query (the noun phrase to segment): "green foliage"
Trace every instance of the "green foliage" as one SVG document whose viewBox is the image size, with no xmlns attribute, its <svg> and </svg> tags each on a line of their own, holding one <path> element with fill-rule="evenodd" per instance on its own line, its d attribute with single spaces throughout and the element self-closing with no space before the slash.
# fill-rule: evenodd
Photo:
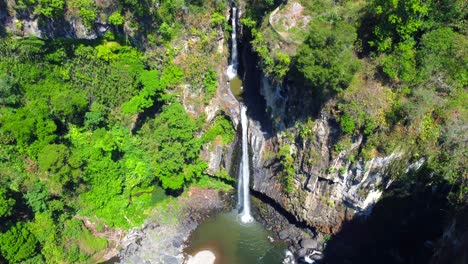
<svg viewBox="0 0 468 264">
<path fill-rule="evenodd" d="M 108 21 L 111 25 L 118 26 L 122 25 L 125 21 L 125 18 L 118 12 L 114 12 L 109 16 Z"/>
<path fill-rule="evenodd" d="M 439 138 L 440 132 L 436 124 L 430 115 L 426 115 L 423 119 L 421 123 L 420 130 L 420 139 L 423 141 L 427 141 L 434 142 Z"/>
<path fill-rule="evenodd" d="M 5 259 L 11 263 L 18 263 L 27 259 L 35 255 L 36 250 L 37 242 L 36 238 L 31 233 L 23 224 L 17 223 L 4 233 L 0 233 L 0 250 Z"/>
<path fill-rule="evenodd" d="M 433 80 L 433 78 L 443 79 L 445 84 L 451 87 L 458 88 L 468 85 L 468 69 L 465 67 L 459 67 L 459 65 L 466 65 L 468 62 L 468 54 L 467 49 L 459 48 L 468 46 L 468 39 L 460 34 L 456 33 L 450 28 L 443 27 L 424 34 L 421 40 L 421 47 L 417 54 L 417 60 L 420 66 L 419 77 L 420 81 L 429 80 Z"/>
<path fill-rule="evenodd" d="M 255 28 L 257 24 L 256 20 L 255 20 L 252 18 L 248 16 L 247 17 L 243 17 L 240 21 L 242 24 L 242 25 L 246 26 L 246 27 L 251 29 Z"/>
<path fill-rule="evenodd" d="M 221 116 L 217 116 L 210 128 L 205 132 L 201 139 L 201 143 L 206 143 L 214 141 L 217 137 L 221 137 L 222 141 L 221 143 L 225 145 L 230 143 L 234 140 L 235 134 L 236 133 L 231 122 L 224 116 L 220 115 Z"/>
<path fill-rule="evenodd" d="M 216 27 L 221 26 L 226 26 L 227 21 L 224 15 L 221 14 L 217 12 L 216 12 L 211 15 L 211 22 L 212 26 Z"/>
<path fill-rule="evenodd" d="M 127 25 L 143 36 L 150 32 L 152 25 L 162 25 L 156 32 L 165 40 L 141 52 L 129 44 L 119 30 L 109 33 L 102 39 L 93 40 L 10 38 L 0 39 L 0 128 L 1 154 L 0 215 L 5 231 L 1 235 L 0 251 L 8 263 L 87 263 L 99 261 L 102 252 L 108 245 L 105 240 L 94 236 L 78 219 L 86 218 L 102 227 L 128 229 L 142 224 L 157 204 L 175 202 L 166 200 L 166 189 L 173 195 L 190 183 L 226 190 L 230 188 L 224 181 L 230 181 L 224 173 L 209 179 L 204 172 L 207 166 L 199 157 L 203 137 L 226 144 L 235 136 L 232 126 L 227 120 L 216 120 L 207 136 L 202 135 L 203 120 L 194 121 L 178 101 L 181 83 L 196 75 L 198 87 L 205 89 L 202 99 L 215 97 L 218 84 L 213 58 L 213 49 L 217 32 L 205 33 L 205 27 L 200 29 L 179 24 L 183 14 L 188 23 L 194 23 L 192 11 L 210 28 L 225 25 L 223 3 L 201 3 L 163 0 L 158 8 L 148 2 L 129 0 L 111 8 L 116 11 L 106 20 L 114 26 Z M 105 21 L 105 14 L 98 13 L 104 2 L 70 0 L 66 1 L 53 0 L 24 1 L 15 7 L 19 14 L 34 16 L 33 11 L 40 15 L 40 22 L 60 21 L 65 10 L 67 16 L 80 17 L 87 29 L 92 29 L 96 18 Z M 170 41 L 191 28 L 201 39 L 194 53 L 199 61 L 189 66 L 198 70 L 195 75 L 189 75 L 179 59 L 179 50 L 168 46 Z M 156 184 L 165 187 L 153 190 Z M 213 25 L 209 20 L 213 12 Z M 162 19 L 154 13 L 164 14 Z"/>
<path fill-rule="evenodd" d="M 25 195 L 26 200 L 28 205 L 33 209 L 33 211 L 38 213 L 47 210 L 48 206 L 47 204 L 51 196 L 49 191 L 44 184 L 40 182 L 37 182 L 33 184 L 33 185 L 28 191 Z"/>
<path fill-rule="evenodd" d="M 53 172 L 57 171 L 64 166 L 67 158 L 68 152 L 67 147 L 61 144 L 52 144 L 44 147 L 38 155 L 38 159 L 39 169 L 42 171 L 49 171 Z"/>
<path fill-rule="evenodd" d="M 416 53 L 414 49 L 415 42 L 411 40 L 404 41 L 406 42 L 401 42 L 396 46 L 394 51 L 384 59 L 383 64 L 383 69 L 384 73 L 388 75 L 392 79 L 398 81 L 400 80 L 407 83 L 412 81 L 416 74 Z"/>
<path fill-rule="evenodd" d="M 7 188 L 3 186 L 0 186 L 0 218 L 10 216 L 13 212 L 13 206 L 15 205 L 16 201 L 12 198 L 10 196 Z"/>
<path fill-rule="evenodd" d="M 260 31 L 255 28 L 251 28 L 251 32 L 253 36 L 252 44 L 255 50 L 261 58 L 261 63 L 264 72 L 274 75 L 272 77 L 278 80 L 282 80 L 288 72 L 290 67 L 291 59 L 288 54 L 280 51 L 273 54 L 268 46 L 263 35 Z M 254 26 L 249 19 L 243 22 L 249 26 Z"/>
<path fill-rule="evenodd" d="M 343 132 L 349 134 L 353 134 L 355 129 L 355 123 L 351 116 L 349 114 L 345 113 L 340 119 L 340 127 Z"/>
<path fill-rule="evenodd" d="M 65 0 L 38 0 L 38 4 L 39 4 L 36 8 L 36 12 L 45 16 L 49 18 L 55 18 L 60 16 L 63 15 L 65 3 Z"/>
<path fill-rule="evenodd" d="M 163 111 L 154 121 L 154 135 L 157 146 L 157 151 L 155 155 L 155 159 L 158 165 L 156 168 L 156 175 L 161 181 L 164 188 L 175 190 L 182 188 L 185 182 L 190 182 L 192 178 L 200 176 L 206 167 L 205 163 L 199 161 L 198 153 L 200 149 L 200 142 L 193 136 L 197 128 L 195 122 L 187 115 L 183 106 L 178 103 L 173 103 L 163 107 Z"/>
<path fill-rule="evenodd" d="M 174 34 L 173 29 L 170 25 L 165 22 L 163 22 L 160 27 L 158 31 L 161 35 L 165 41 L 170 41 L 172 39 L 173 35 Z"/>
<path fill-rule="evenodd" d="M 138 113 L 152 106 L 155 99 L 156 93 L 161 93 L 164 91 L 165 87 L 162 81 L 159 80 L 159 73 L 154 70 L 150 71 L 146 71 L 142 72 L 140 76 L 140 80 L 143 86 L 143 88 L 138 95 L 134 96 L 129 102 L 122 104 L 122 108 L 124 112 L 132 114 Z"/>
<path fill-rule="evenodd" d="M 224 182 L 213 177 L 207 176 L 208 175 L 204 175 L 200 177 L 200 179 L 193 183 L 192 186 L 195 186 L 203 188 L 208 188 L 215 189 L 226 192 L 230 191 L 234 188 L 230 185 Z"/>
<path fill-rule="evenodd" d="M 97 9 L 95 5 L 95 1 L 93 0 L 72 0 L 67 3 L 70 7 L 77 8 L 79 16 L 83 19 L 83 23 L 88 29 L 93 27 L 97 14 Z"/>
<path fill-rule="evenodd" d="M 403 42 L 409 40 L 423 27 L 425 18 L 427 18 L 430 11 L 430 1 L 414 0 L 396 0 L 392 1 L 382 0 L 372 0 L 370 9 L 372 16 L 376 16 L 376 25 L 373 30 L 373 39 L 368 43 L 372 46 L 377 47 L 378 51 L 387 51 L 400 42 Z"/>
<path fill-rule="evenodd" d="M 273 71 L 279 79 L 280 77 L 280 79 L 286 76 L 287 72 L 288 72 L 291 61 L 291 60 L 288 54 L 282 52 L 278 52 L 276 55 L 275 65 Z"/>
<path fill-rule="evenodd" d="M 278 155 L 280 160 L 281 168 L 281 173 L 279 174 L 282 184 L 283 190 L 288 194 L 292 193 L 294 190 L 294 177 L 296 172 L 294 166 L 294 159 L 291 153 L 291 149 L 290 145 L 282 145 L 279 150 Z"/>
<path fill-rule="evenodd" d="M 342 90 L 347 88 L 354 74 L 358 68 L 358 63 L 354 57 L 352 50 L 356 35 L 352 26 L 342 23 L 338 23 L 334 25 L 322 24 L 314 24 L 310 25 L 309 35 L 303 45 L 300 46 L 296 56 L 295 69 L 305 80 L 310 87 L 324 94 L 343 91 Z"/>
<path fill-rule="evenodd" d="M 209 102 L 216 94 L 216 90 L 218 86 L 217 78 L 216 73 L 213 69 L 210 69 L 206 74 L 203 82 L 205 89 L 205 102 Z"/>
<path fill-rule="evenodd" d="M 94 237 L 88 229 L 84 227 L 82 222 L 77 219 L 70 219 L 65 222 L 65 228 L 63 231 L 64 236 L 68 238 L 72 243 L 78 246 L 76 249 L 72 249 L 71 251 L 77 250 L 86 253 L 86 255 L 92 255 L 106 248 L 108 242 L 104 238 L 100 238 Z M 79 256 L 74 258 L 76 259 L 83 258 L 83 256 Z"/>
</svg>

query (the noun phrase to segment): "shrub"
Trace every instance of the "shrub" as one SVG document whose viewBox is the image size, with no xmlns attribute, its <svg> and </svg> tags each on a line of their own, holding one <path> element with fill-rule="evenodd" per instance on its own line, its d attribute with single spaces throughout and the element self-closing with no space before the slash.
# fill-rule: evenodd
<svg viewBox="0 0 468 264">
<path fill-rule="evenodd" d="M 340 127 L 343 132 L 348 134 L 352 134 L 354 132 L 355 128 L 355 123 L 351 116 L 349 114 L 345 113 L 340 119 Z"/>
<path fill-rule="evenodd" d="M 118 26 L 122 25 L 124 23 L 125 19 L 119 12 L 114 12 L 109 16 L 108 21 L 111 25 Z"/>
</svg>

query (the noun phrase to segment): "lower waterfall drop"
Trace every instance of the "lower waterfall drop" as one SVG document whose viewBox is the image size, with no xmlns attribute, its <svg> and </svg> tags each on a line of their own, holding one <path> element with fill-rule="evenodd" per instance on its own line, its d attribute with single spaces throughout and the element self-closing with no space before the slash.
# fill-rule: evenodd
<svg viewBox="0 0 468 264">
<path fill-rule="evenodd" d="M 247 139 L 248 125 L 248 121 L 246 113 L 247 109 L 245 105 L 241 105 L 241 115 L 242 137 L 242 156 L 240 164 L 239 177 L 238 195 L 239 201 L 239 205 L 243 208 L 240 214 L 242 223 L 246 223 L 251 222 L 253 219 L 251 215 L 250 208 L 249 185 L 250 172 L 249 165 L 248 141 Z"/>
</svg>

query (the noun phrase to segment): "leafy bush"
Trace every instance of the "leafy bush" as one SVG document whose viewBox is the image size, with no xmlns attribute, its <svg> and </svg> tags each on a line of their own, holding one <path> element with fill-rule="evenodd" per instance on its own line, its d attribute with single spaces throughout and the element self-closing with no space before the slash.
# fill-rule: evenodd
<svg viewBox="0 0 468 264">
<path fill-rule="evenodd" d="M 295 177 L 294 159 L 292 155 L 291 154 L 291 149 L 290 145 L 282 145 L 279 150 L 278 155 L 280 160 L 281 168 L 281 173 L 279 174 L 282 184 L 283 190 L 288 194 L 292 193 L 294 190 L 294 175 Z"/>
<path fill-rule="evenodd" d="M 108 21 L 111 25 L 118 26 L 122 25 L 124 23 L 125 19 L 119 12 L 114 12 L 109 16 Z"/>
<path fill-rule="evenodd" d="M 354 133 L 355 127 L 355 123 L 351 116 L 349 114 L 345 113 L 340 119 L 340 126 L 341 130 L 345 133 L 350 134 Z"/>
<path fill-rule="evenodd" d="M 357 70 L 359 65 L 353 54 L 353 43 L 356 39 L 355 29 L 351 26 L 343 23 L 338 23 L 334 25 L 330 25 L 321 23 L 315 23 L 310 25 L 309 35 L 304 43 L 299 48 L 295 57 L 295 69 L 306 82 L 308 86 L 325 94 L 339 92 L 347 88 L 354 74 Z"/>
<path fill-rule="evenodd" d="M 217 78 L 216 73 L 213 69 L 211 69 L 206 73 L 204 81 L 205 93 L 205 101 L 206 103 L 210 101 L 216 94 L 216 90 L 218 86 Z"/>
<path fill-rule="evenodd" d="M 205 133 L 202 137 L 201 140 L 203 143 L 207 143 L 213 141 L 216 137 L 220 136 L 222 138 L 222 142 L 223 144 L 227 144 L 231 143 L 234 139 L 235 135 L 235 131 L 231 122 L 231 121 L 222 115 L 221 115 L 217 117 L 216 118 L 211 126 Z"/>
<path fill-rule="evenodd" d="M 34 256 L 35 254 L 37 244 L 37 240 L 31 232 L 27 229 L 25 225 L 20 223 L 19 222 L 4 233 L 0 233 L 0 241 L 3 241 L 0 244 L 0 250 L 4 258 L 8 261 L 12 263 L 18 263 Z"/>
<path fill-rule="evenodd" d="M 55 18 L 60 16 L 64 13 L 65 0 L 38 0 L 38 4 L 39 4 L 36 8 L 36 12 L 45 16 L 49 18 Z"/>
</svg>

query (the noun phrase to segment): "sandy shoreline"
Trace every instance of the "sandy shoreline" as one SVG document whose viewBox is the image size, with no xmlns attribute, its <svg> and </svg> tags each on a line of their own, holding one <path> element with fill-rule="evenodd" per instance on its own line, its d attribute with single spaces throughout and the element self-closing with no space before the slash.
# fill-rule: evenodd
<svg viewBox="0 0 468 264">
<path fill-rule="evenodd" d="M 187 264 L 213 264 L 216 258 L 213 252 L 212 252 L 208 250 L 202 250 L 204 251 L 200 251 L 193 256 L 190 256 L 187 262 Z"/>
</svg>

